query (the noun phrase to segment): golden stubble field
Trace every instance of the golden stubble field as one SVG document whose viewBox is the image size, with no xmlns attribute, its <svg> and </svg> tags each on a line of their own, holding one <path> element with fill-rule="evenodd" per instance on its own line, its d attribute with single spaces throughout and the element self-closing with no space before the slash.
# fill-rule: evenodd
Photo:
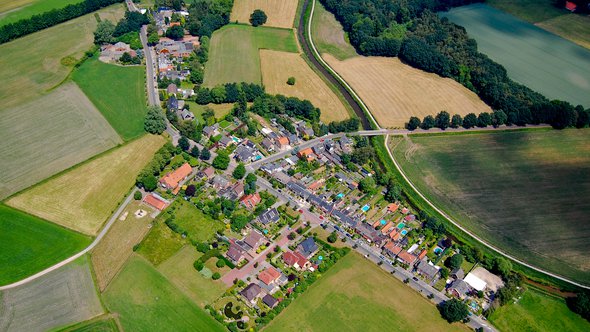
<svg viewBox="0 0 590 332">
<path fill-rule="evenodd" d="M 313 104 L 321 110 L 321 119 L 324 123 L 328 123 L 332 121 L 340 121 L 350 117 L 349 113 L 342 102 L 328 86 L 309 66 L 303 59 L 300 54 L 267 50 L 260 50 L 260 54 L 262 75 L 262 81 L 268 92 L 272 94 L 281 94 L 310 100 Z M 289 77 L 295 77 L 296 83 L 291 86 L 286 83 Z"/>
<path fill-rule="evenodd" d="M 338 60 L 330 54 L 324 54 L 323 57 L 333 69 L 341 75 L 367 105 L 380 126 L 390 128 L 402 128 L 412 115 L 421 119 L 427 115 L 434 115 L 443 110 L 453 114 L 465 115 L 472 112 L 476 114 L 493 111 L 476 94 L 450 78 L 443 78 L 435 74 L 425 72 L 404 64 L 397 58 L 373 57 L 356 57 L 342 61 Z"/>
<path fill-rule="evenodd" d="M 152 158 L 154 153 L 164 144 L 165 140 L 162 136 L 146 135 L 141 138 L 131 142 L 70 170 L 36 186 L 8 200 L 7 204 L 11 206 L 77 231 L 89 235 L 96 235 L 103 224 L 113 212 L 129 190 L 134 185 L 137 174 Z"/>
<path fill-rule="evenodd" d="M 263 10 L 266 14 L 268 18 L 266 23 L 263 25 L 267 26 L 287 28 L 292 28 L 298 5 L 298 0 L 234 0 L 234 4 L 230 18 L 231 22 L 249 23 L 250 16 L 254 10 L 259 9 Z"/>
</svg>

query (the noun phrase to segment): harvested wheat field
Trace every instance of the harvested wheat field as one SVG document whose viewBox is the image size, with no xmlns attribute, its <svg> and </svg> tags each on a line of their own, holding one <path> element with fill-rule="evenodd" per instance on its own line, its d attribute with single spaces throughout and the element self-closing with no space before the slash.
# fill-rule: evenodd
<svg viewBox="0 0 590 332">
<path fill-rule="evenodd" d="M 477 95 L 450 78 L 443 78 L 435 74 L 425 72 L 404 64 L 397 58 L 373 57 L 355 57 L 341 62 L 329 54 L 324 54 L 324 58 L 332 68 L 338 72 L 359 95 L 367 105 L 380 126 L 390 128 L 403 127 L 412 115 L 421 118 L 427 115 L 433 115 L 444 110 L 452 114 L 465 115 L 472 112 L 476 114 L 483 112 L 492 112 L 491 108 L 479 99 Z"/>
<path fill-rule="evenodd" d="M 108 285 L 122 267 L 133 252 L 133 248 L 136 244 L 140 243 L 149 230 L 149 226 L 153 220 L 151 216 L 154 210 L 139 201 L 133 201 L 124 211 L 103 239 L 93 250 L 91 254 L 91 259 L 99 288 L 102 292 Z M 134 214 L 139 210 L 143 210 L 146 214 Z"/>
<path fill-rule="evenodd" d="M 343 104 L 333 91 L 328 86 L 309 66 L 303 59 L 300 54 L 267 50 L 260 50 L 262 78 L 263 83 L 268 93 L 275 94 L 281 94 L 310 100 L 313 104 L 321 110 L 321 120 L 326 123 L 333 121 L 340 121 L 349 118 L 349 113 Z M 297 80 L 294 85 L 288 85 L 287 81 L 289 77 L 293 77 Z"/>
<path fill-rule="evenodd" d="M 134 184 L 137 174 L 152 158 L 154 153 L 164 144 L 165 139 L 160 136 L 146 135 L 141 138 L 109 152 L 30 189 L 8 200 L 7 204 L 11 206 L 85 234 L 95 235 L 106 220 L 113 212 Z"/>
<path fill-rule="evenodd" d="M 249 23 L 250 16 L 254 10 L 259 9 L 263 10 L 266 14 L 268 18 L 265 26 L 292 28 L 296 13 L 298 4 L 298 0 L 235 0 L 230 18 L 231 22 Z"/>
</svg>

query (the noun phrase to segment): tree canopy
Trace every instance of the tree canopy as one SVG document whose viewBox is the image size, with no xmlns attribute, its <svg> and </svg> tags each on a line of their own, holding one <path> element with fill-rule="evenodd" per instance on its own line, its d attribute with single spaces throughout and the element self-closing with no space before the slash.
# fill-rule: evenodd
<svg viewBox="0 0 590 332">
<path fill-rule="evenodd" d="M 454 299 L 448 300 L 443 302 L 438 305 L 439 313 L 440 311 L 442 317 L 450 323 L 461 321 L 469 316 L 469 312 L 468 308 L 466 304 L 457 299 L 453 298 Z"/>
<path fill-rule="evenodd" d="M 148 133 L 155 134 L 159 134 L 163 133 L 166 128 L 166 119 L 162 110 L 162 109 L 156 106 L 149 106 L 144 122 L 144 128 Z"/>
<path fill-rule="evenodd" d="M 255 27 L 265 24 L 267 20 L 267 16 L 264 11 L 260 10 L 261 9 L 257 9 L 255 10 L 254 10 L 250 17 L 250 23 Z"/>
</svg>

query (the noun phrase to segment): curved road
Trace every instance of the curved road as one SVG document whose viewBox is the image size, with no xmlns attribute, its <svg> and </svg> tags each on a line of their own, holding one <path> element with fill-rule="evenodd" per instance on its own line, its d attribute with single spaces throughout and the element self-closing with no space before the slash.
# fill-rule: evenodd
<svg viewBox="0 0 590 332">
<path fill-rule="evenodd" d="M 547 271 L 529 264 L 491 245 L 473 233 L 463 227 L 444 212 L 433 204 L 426 196 L 422 194 L 414 184 L 410 180 L 403 171 L 395 159 L 387 143 L 390 135 L 386 134 L 385 145 L 387 151 L 397 170 L 414 191 L 430 206 L 446 219 L 449 222 L 474 239 L 478 242 L 497 253 L 519 264 L 546 275 L 562 281 L 566 282 L 584 289 L 590 289 L 590 287 L 554 273 Z M 324 66 L 324 70 L 320 70 L 323 74 L 328 73 L 327 69 L 339 78 L 343 82 L 338 82 L 338 88 L 345 88 L 350 90 L 349 97 L 352 93 L 356 98 L 355 103 L 361 106 L 371 118 L 374 123 L 378 125 L 368 108 L 361 99 L 353 90 L 320 56 L 313 42 L 311 31 L 311 24 L 316 0 L 312 0 L 312 7 L 311 12 L 307 26 L 307 31 L 310 43 L 314 53 L 311 58 L 318 58 Z M 309 0 L 306 0 L 303 11 L 305 13 Z M 304 47 L 305 52 L 309 52 L 310 47 Z M 302 15 L 300 20 L 304 21 L 304 15 Z M 302 28 L 302 22 L 300 22 L 299 28 Z M 332 76 L 331 82 L 335 82 Z M 317 63 L 317 60 L 311 62 Z M 300 37 L 302 36 L 300 31 Z M 367 122 L 365 118 L 364 122 Z"/>
</svg>

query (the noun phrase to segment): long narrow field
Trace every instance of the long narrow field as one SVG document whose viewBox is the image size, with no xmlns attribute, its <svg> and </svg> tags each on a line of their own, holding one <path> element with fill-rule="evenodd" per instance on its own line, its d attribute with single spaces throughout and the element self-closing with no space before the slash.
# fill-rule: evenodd
<svg viewBox="0 0 590 332">
<path fill-rule="evenodd" d="M 158 266 L 158 271 L 163 274 L 166 278 L 195 303 L 203 307 L 207 304 L 211 304 L 215 300 L 223 294 L 226 288 L 225 284 L 220 280 L 215 281 L 209 278 L 206 278 L 193 267 L 193 263 L 202 255 L 196 251 L 193 245 L 187 245 L 180 250 L 173 256 Z"/>
<path fill-rule="evenodd" d="M 210 87 L 220 84 L 235 82 L 244 82 L 261 83 L 261 75 L 259 49 L 269 49 L 290 52 L 298 52 L 297 44 L 293 30 L 276 28 L 260 27 L 255 28 L 250 26 L 230 24 L 214 32 L 211 41 L 209 60 L 206 65 L 204 85 Z"/>
<path fill-rule="evenodd" d="M 79 323 L 75 324 L 59 330 L 56 332 L 119 332 L 116 321 L 112 318 L 107 315 L 103 315 L 103 316 Z"/>
<path fill-rule="evenodd" d="M 132 256 L 123 270 L 108 288 L 104 295 L 105 304 L 110 311 L 117 313 L 123 328 L 128 331 L 225 331 L 224 327 L 212 318 L 209 314 L 199 307 L 177 289 L 163 276 L 159 273 L 143 259 L 137 256 Z"/>
<path fill-rule="evenodd" d="M 298 4 L 298 0 L 235 0 L 230 18 L 230 22 L 249 23 L 250 16 L 254 10 L 259 9 L 264 11 L 268 18 L 264 26 L 287 28 L 293 27 L 294 17 L 295 19 Z"/>
<path fill-rule="evenodd" d="M 441 15 L 466 28 L 468 34 L 477 41 L 480 51 L 504 66 L 511 78 L 541 93 L 551 99 L 559 99 L 568 101 L 573 104 L 580 104 L 586 107 L 590 106 L 590 51 L 580 46 L 494 8 L 481 4 L 474 4 L 453 9 Z"/>
<path fill-rule="evenodd" d="M 0 113 L 5 110 L 27 102 L 42 95 L 65 79 L 72 69 L 75 63 L 93 44 L 93 33 L 97 24 L 94 14 L 88 14 L 44 30 L 28 35 L 5 44 L 0 45 L 0 73 L 2 80 L 0 87 Z M 118 4 L 101 10 L 97 12 L 101 18 L 116 21 L 122 17 L 124 13 L 123 4 Z"/>
<path fill-rule="evenodd" d="M 135 182 L 136 177 L 139 172 L 151 159 L 153 155 L 164 143 L 165 139 L 160 136 L 147 135 L 109 152 L 30 189 L 8 200 L 7 204 L 74 230 L 91 235 L 95 235 L 102 225 L 115 209 Z"/>
<path fill-rule="evenodd" d="M 41 14 L 50 10 L 62 8 L 70 4 L 82 2 L 82 0 L 11 0 L 4 3 L 0 4 L 0 27 L 20 20 L 29 18 L 34 15 Z"/>
<path fill-rule="evenodd" d="M 0 156 L 0 200 L 8 196 L 119 144 L 123 141 L 85 95 L 75 84 L 71 83 L 59 87 L 49 94 L 23 105 L 3 111 L 0 120 Z"/>
<path fill-rule="evenodd" d="M 90 244 L 90 238 L 27 214 L 4 205 L 0 203 L 0 267 L 0 286 L 12 283 L 34 274 L 77 253 Z"/>
<path fill-rule="evenodd" d="M 332 121 L 340 121 L 351 117 L 343 104 L 333 91 L 328 86 L 309 66 L 305 61 L 300 54 L 267 50 L 260 50 L 260 60 L 262 71 L 262 81 L 268 93 L 275 94 L 281 94 L 310 100 L 313 104 L 321 110 L 321 119 L 324 123 L 328 123 Z M 286 80 L 290 77 L 294 77 L 296 81 L 294 85 L 288 85 Z"/>
<path fill-rule="evenodd" d="M 87 320 L 103 313 L 103 309 L 94 286 L 87 258 L 84 256 L 76 261 L 22 286 L 4 291 L 0 295 L 2 299 L 0 310 L 0 330 L 8 332 L 17 331 L 39 332 L 51 330 L 78 322 Z"/>
<path fill-rule="evenodd" d="M 571 311 L 567 306 L 564 300 L 545 294 L 533 289 L 529 289 L 516 304 L 509 304 L 498 309 L 493 313 L 490 319 L 495 326 L 502 331 L 511 332 L 532 331 L 545 332 L 560 331 L 569 332 L 586 331 L 590 330 L 590 323 Z"/>
<path fill-rule="evenodd" d="M 490 243 L 526 262 L 583 283 L 587 283 L 590 278 L 590 267 L 588 242 L 590 238 L 590 218 L 587 212 L 590 207 L 590 202 L 587 198 L 590 194 L 590 130 L 504 132 L 458 135 L 424 136 L 415 135 L 395 143 L 394 155 L 411 181 L 437 206 L 445 210 L 457 221 Z"/>
<path fill-rule="evenodd" d="M 358 254 L 352 253 L 346 256 L 299 297 L 267 326 L 266 331 L 457 331 L 469 331 L 467 327 L 458 323 L 451 325 L 442 319 L 435 306 L 413 290 Z"/>
<path fill-rule="evenodd" d="M 136 244 L 140 243 L 149 230 L 150 224 L 153 219 L 150 215 L 153 213 L 153 209 L 139 202 L 133 201 L 125 210 L 122 215 L 127 214 L 124 220 L 119 219 L 113 225 L 107 234 L 91 252 L 91 259 L 98 286 L 100 291 L 104 290 L 119 271 L 133 252 L 133 248 Z M 140 209 L 145 211 L 149 214 L 140 218 L 135 216 L 135 212 Z"/>
<path fill-rule="evenodd" d="M 355 57 L 341 62 L 329 54 L 324 54 L 324 58 L 352 87 L 359 95 L 367 105 L 381 127 L 403 127 L 411 116 L 423 117 L 427 115 L 432 115 L 444 110 L 452 114 L 458 114 L 465 115 L 471 112 L 478 114 L 482 112 L 491 112 L 491 108 L 481 101 L 477 95 L 450 78 L 443 78 L 435 74 L 425 72 L 404 64 L 397 58 L 373 57 Z"/>
<path fill-rule="evenodd" d="M 146 112 L 145 71 L 145 66 L 128 66 L 124 67 L 101 62 L 95 57 L 87 61 L 73 73 L 72 78 L 102 113 L 108 121 L 125 141 L 139 137 L 144 133 L 144 120 Z"/>
<path fill-rule="evenodd" d="M 486 0 L 486 3 L 491 6 L 511 14 L 531 23 L 536 23 L 557 17 L 569 12 L 563 7 L 557 7 L 554 0 Z"/>
<path fill-rule="evenodd" d="M 316 1 L 311 29 L 312 36 L 314 43 L 320 54 L 328 53 L 334 56 L 339 60 L 344 60 L 353 57 L 357 55 L 356 51 L 353 46 L 349 43 L 341 24 L 336 20 L 335 16 L 331 12 L 327 11 L 319 1 Z"/>
<path fill-rule="evenodd" d="M 590 17 L 576 14 L 567 14 L 538 23 L 537 26 L 538 26 L 563 38 L 568 39 L 581 46 L 590 49 Z"/>
</svg>

